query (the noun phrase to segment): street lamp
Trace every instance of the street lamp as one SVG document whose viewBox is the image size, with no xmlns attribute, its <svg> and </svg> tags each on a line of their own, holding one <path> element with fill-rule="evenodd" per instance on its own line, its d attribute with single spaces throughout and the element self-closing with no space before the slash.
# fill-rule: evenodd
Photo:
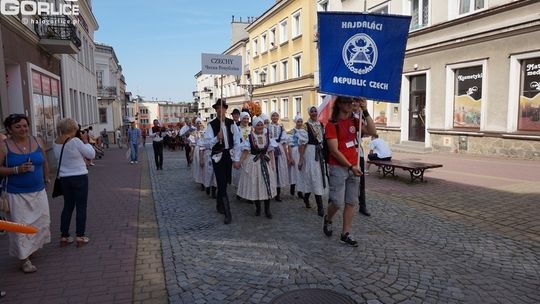
<svg viewBox="0 0 540 304">
<path fill-rule="evenodd" d="M 261 84 L 253 84 L 249 72 L 245 73 L 245 75 L 249 83 L 247 84 L 241 84 L 241 76 L 237 75 L 236 77 L 235 75 L 235 79 L 237 86 L 241 87 L 247 90 L 248 91 L 249 99 L 251 102 L 253 95 L 254 88 L 255 89 L 264 86 L 264 85 L 266 81 L 266 74 L 263 70 L 259 75 Z"/>
</svg>

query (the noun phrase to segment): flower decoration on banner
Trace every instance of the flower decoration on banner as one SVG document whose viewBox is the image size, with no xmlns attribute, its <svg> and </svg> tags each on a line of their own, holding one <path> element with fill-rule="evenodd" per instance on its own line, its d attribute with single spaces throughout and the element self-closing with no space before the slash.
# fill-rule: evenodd
<svg viewBox="0 0 540 304">
<path fill-rule="evenodd" d="M 251 117 L 258 116 L 262 114 L 262 110 L 260 105 L 259 104 L 252 101 L 248 101 L 243 104 L 242 108 L 248 110 L 251 116 Z"/>
</svg>

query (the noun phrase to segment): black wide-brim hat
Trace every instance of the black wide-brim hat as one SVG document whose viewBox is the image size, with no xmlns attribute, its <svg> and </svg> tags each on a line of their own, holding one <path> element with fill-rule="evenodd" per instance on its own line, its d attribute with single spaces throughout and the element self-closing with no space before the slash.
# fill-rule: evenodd
<svg viewBox="0 0 540 304">
<path fill-rule="evenodd" d="M 224 99 L 219 98 L 213 106 L 212 104 L 212 108 L 216 109 L 219 106 L 221 106 L 225 108 L 226 110 L 228 107 L 228 105 L 226 103 L 226 99 L 222 98 Z"/>
</svg>

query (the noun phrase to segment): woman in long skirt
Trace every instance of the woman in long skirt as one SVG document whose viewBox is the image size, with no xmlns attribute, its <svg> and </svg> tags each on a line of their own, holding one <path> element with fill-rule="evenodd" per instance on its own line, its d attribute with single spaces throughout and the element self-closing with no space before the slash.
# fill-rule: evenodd
<svg viewBox="0 0 540 304">
<path fill-rule="evenodd" d="M 280 117 L 278 112 L 274 111 L 271 115 L 271 124 L 267 127 L 270 133 L 270 137 L 274 139 L 278 143 L 278 147 L 274 149 L 274 157 L 276 164 L 277 192 L 276 201 L 281 201 L 281 187 L 286 187 L 290 185 L 289 176 L 289 166 L 292 165 L 292 159 L 288 145 L 288 136 L 282 124 L 279 123 L 279 119 Z"/>
<path fill-rule="evenodd" d="M 289 167 L 290 187 L 290 193 L 293 197 L 295 194 L 296 188 L 302 189 L 303 178 L 299 169 L 300 159 L 299 147 L 306 144 L 308 140 L 307 132 L 303 128 L 303 120 L 301 116 L 297 115 L 294 119 L 295 124 L 295 128 L 292 129 L 289 138 L 289 148 L 291 152 L 291 156 L 293 161 L 292 165 Z M 301 199 L 303 199 L 303 193 L 299 189 L 297 195 Z"/>
<path fill-rule="evenodd" d="M 196 131 L 191 134 L 188 138 L 191 148 L 191 158 L 194 164 L 192 167 L 192 176 L 195 182 L 202 185 L 201 186 L 203 190 L 205 189 L 204 184 L 204 174 L 203 176 L 204 161 L 201 162 L 202 159 L 204 159 L 204 153 L 201 153 L 199 145 L 198 145 L 200 140 L 204 134 L 204 130 L 202 124 L 202 122 L 198 117 L 195 122 L 196 127 Z"/>
<path fill-rule="evenodd" d="M 239 162 L 235 163 L 234 167 L 243 171 L 240 177 L 237 194 L 241 197 L 247 200 L 254 201 L 256 208 L 255 216 L 260 216 L 261 210 L 261 201 L 264 201 L 265 217 L 272 218 L 270 210 L 270 199 L 276 195 L 276 178 L 274 168 L 274 161 L 273 154 L 274 150 L 278 145 L 265 129 L 264 124 L 261 118 L 255 117 L 253 120 L 254 129 L 247 139 L 242 145 L 242 155 Z"/>
<path fill-rule="evenodd" d="M 318 112 L 317 107 L 313 106 L 308 109 L 310 117 L 308 121 L 304 124 L 306 132 L 308 133 L 308 140 L 307 144 L 300 148 L 300 161 L 303 167 L 300 169 L 303 173 L 304 181 L 302 190 L 304 193 L 304 201 L 306 208 L 311 208 L 309 199 L 312 192 L 314 193 L 317 205 L 318 213 L 319 216 L 324 216 L 324 208 L 322 200 L 322 196 L 325 192 L 328 184 L 326 179 L 325 170 L 326 165 L 322 151 L 322 146 L 324 135 L 324 127 L 318 120 Z"/>
<path fill-rule="evenodd" d="M 241 143 L 243 143 L 248 137 L 251 131 L 251 127 L 249 125 L 250 117 L 249 113 L 245 112 L 241 112 L 240 115 L 240 125 L 239 127 L 241 135 Z M 232 174 L 232 182 L 233 186 L 238 187 L 239 180 L 241 175 L 241 169 L 234 169 L 233 167 Z"/>
</svg>

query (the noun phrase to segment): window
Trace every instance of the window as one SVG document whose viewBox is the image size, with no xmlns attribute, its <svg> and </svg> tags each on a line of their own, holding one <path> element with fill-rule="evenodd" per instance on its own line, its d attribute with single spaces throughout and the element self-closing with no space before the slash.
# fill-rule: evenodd
<svg viewBox="0 0 540 304">
<path fill-rule="evenodd" d="M 285 60 L 281 62 L 281 81 L 284 81 L 288 79 L 288 62 L 289 61 Z"/>
<path fill-rule="evenodd" d="M 101 108 L 100 106 L 99 111 L 99 123 L 102 124 L 106 124 L 107 122 L 107 108 Z"/>
<path fill-rule="evenodd" d="M 252 80 L 253 80 L 253 84 L 257 84 L 259 80 L 259 72 L 260 71 L 257 70 L 253 71 L 253 75 Z"/>
<path fill-rule="evenodd" d="M 277 63 L 273 63 L 270 68 L 269 83 L 275 83 L 277 80 Z"/>
<path fill-rule="evenodd" d="M 253 57 L 257 57 L 258 55 L 258 42 L 257 38 L 255 38 L 252 43 L 252 47 Z"/>
<path fill-rule="evenodd" d="M 389 8 L 387 3 L 380 5 L 374 7 L 370 9 L 370 12 L 380 14 L 388 14 L 389 12 Z"/>
<path fill-rule="evenodd" d="M 302 76 L 301 65 L 301 55 L 297 55 L 293 57 L 293 65 L 294 63 L 293 70 L 293 77 L 295 78 L 300 77 Z"/>
<path fill-rule="evenodd" d="M 261 35 L 261 42 L 260 47 L 261 53 L 263 53 L 267 51 L 267 34 L 265 33 Z"/>
<path fill-rule="evenodd" d="M 328 2 L 330 1 L 326 0 L 322 0 L 318 2 L 318 11 L 328 11 Z"/>
<path fill-rule="evenodd" d="M 277 99 L 272 99 L 271 102 L 271 112 L 276 111 L 277 111 Z"/>
<path fill-rule="evenodd" d="M 484 9 L 485 7 L 485 1 L 483 0 L 458 0 L 459 2 L 459 15 L 467 14 L 468 13 L 472 13 L 477 10 Z"/>
<path fill-rule="evenodd" d="M 103 71 L 99 70 L 101 71 L 97 71 L 96 74 L 97 84 L 98 88 L 103 88 Z"/>
<path fill-rule="evenodd" d="M 271 49 L 276 47 L 276 29 L 274 26 L 271 30 L 270 28 L 269 37 L 270 50 Z"/>
<path fill-rule="evenodd" d="M 262 100 L 262 113 L 267 114 L 268 114 L 268 100 L 264 99 L 266 100 Z"/>
<path fill-rule="evenodd" d="M 293 38 L 301 35 L 301 11 L 298 11 L 292 15 L 292 36 Z"/>
<path fill-rule="evenodd" d="M 284 19 L 284 20 L 280 22 L 280 43 L 284 43 L 288 41 L 288 34 L 287 19 Z"/>
<path fill-rule="evenodd" d="M 302 97 L 294 97 L 293 100 L 293 111 L 294 115 L 301 115 L 302 107 Z"/>
<path fill-rule="evenodd" d="M 518 130 L 533 131 L 540 131 L 540 57 L 526 59 L 521 61 L 521 73 L 519 105 Z"/>
<path fill-rule="evenodd" d="M 410 14 L 412 17 L 410 27 L 411 30 L 422 28 L 428 25 L 429 21 L 429 0 L 409 0 L 410 5 Z"/>
<path fill-rule="evenodd" d="M 475 66 L 473 67 L 469 67 L 457 69 L 455 70 L 454 103 L 454 113 L 453 128 L 480 128 L 482 93 L 482 85 L 483 73 L 482 66 Z"/>
<path fill-rule="evenodd" d="M 286 119 L 289 118 L 289 114 L 288 109 L 289 105 L 288 102 L 288 98 L 282 98 L 281 100 L 280 111 L 281 117 Z"/>
</svg>

